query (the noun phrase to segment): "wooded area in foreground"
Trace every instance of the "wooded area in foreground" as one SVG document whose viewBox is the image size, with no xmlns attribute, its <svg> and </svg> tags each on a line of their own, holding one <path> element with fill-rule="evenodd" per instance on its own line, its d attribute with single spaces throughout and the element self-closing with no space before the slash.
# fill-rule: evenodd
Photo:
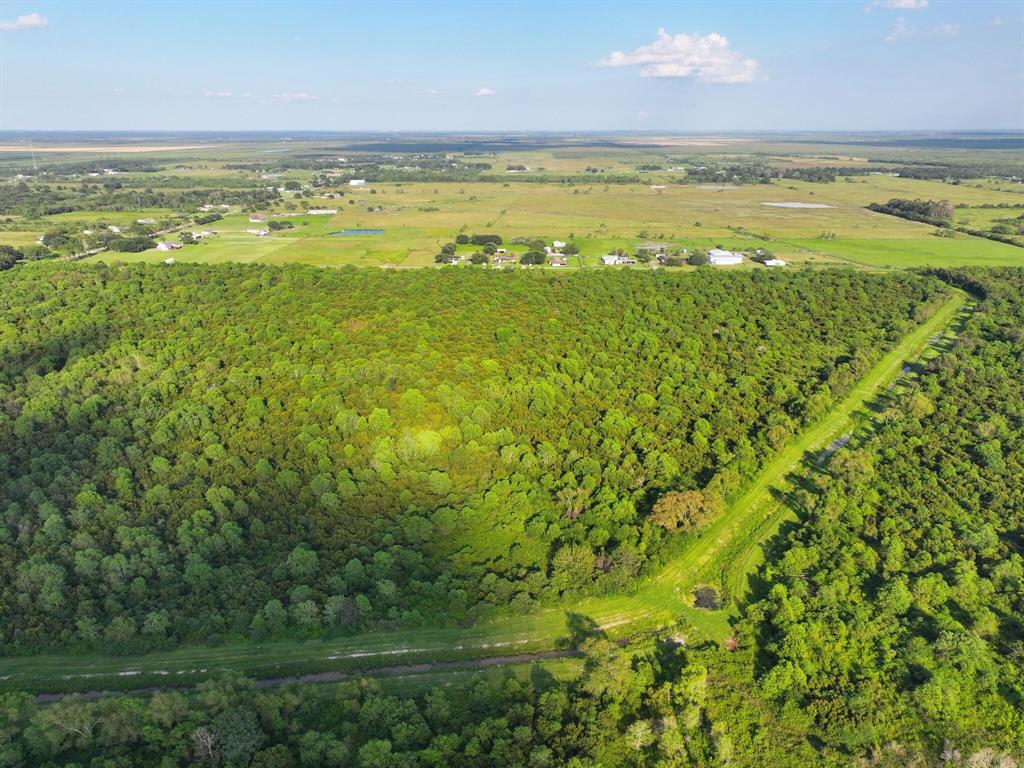
<svg viewBox="0 0 1024 768">
<path fill-rule="evenodd" d="M 6 764 L 176 765 L 183 764 L 278 766 L 452 766 L 881 765 L 1012 766 L 1024 747 L 1024 646 L 1020 616 L 1024 607 L 1024 561 L 1020 554 L 1024 509 L 1024 400 L 1024 270 L 975 271 L 941 275 L 984 297 L 952 348 L 937 357 L 889 403 L 874 432 L 859 436 L 855 448 L 841 451 L 790 500 L 802 518 L 770 548 L 761 595 L 737 624 L 734 643 L 685 648 L 671 643 L 622 649 L 598 636 L 582 642 L 582 673 L 564 682 L 537 672 L 527 681 L 510 674 L 501 686 L 475 680 L 410 696 L 388 695 L 374 682 L 356 681 L 325 689 L 299 686 L 259 691 L 237 678 L 208 683 L 192 696 L 170 691 L 145 699 L 69 700 L 39 708 L 26 695 L 6 695 L 0 713 Z"/>
</svg>

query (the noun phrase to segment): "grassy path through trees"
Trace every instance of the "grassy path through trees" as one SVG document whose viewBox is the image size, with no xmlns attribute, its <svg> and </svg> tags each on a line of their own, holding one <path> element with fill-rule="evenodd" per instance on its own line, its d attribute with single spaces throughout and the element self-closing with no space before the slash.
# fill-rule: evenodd
<svg viewBox="0 0 1024 768">
<path fill-rule="evenodd" d="M 874 395 L 896 379 L 906 363 L 917 358 L 928 346 L 930 340 L 952 325 L 969 299 L 965 293 L 957 292 L 938 309 L 931 318 L 905 337 L 860 380 L 842 401 L 820 420 L 806 429 L 776 455 L 741 496 L 702 532 L 684 552 L 670 562 L 659 574 L 641 587 L 633 598 L 633 605 L 642 604 L 660 614 L 664 612 L 683 618 L 704 635 L 721 640 L 728 632 L 728 611 L 702 611 L 692 606 L 692 590 L 704 582 L 725 589 L 727 597 L 734 601 L 742 596 L 744 584 L 762 544 L 776 532 L 787 515 L 781 513 L 775 496 L 788 490 L 787 476 L 801 465 L 807 455 L 824 450 L 835 438 L 852 432 L 859 413 Z M 588 614 L 600 616 L 600 624 L 614 619 L 601 608 L 605 600 L 597 600 Z M 727 555 L 730 567 L 722 568 L 723 555 Z"/>
<path fill-rule="evenodd" d="M 857 414 L 879 390 L 896 379 L 906 361 L 916 359 L 932 339 L 950 328 L 969 297 L 958 290 L 929 318 L 882 358 L 836 407 L 777 454 L 742 495 L 658 574 L 644 581 L 631 593 L 582 599 L 570 607 L 496 619 L 468 629 L 417 629 L 395 632 L 378 632 L 329 640 L 186 648 L 134 657 L 91 655 L 42 655 L 0 659 L 0 687 L 40 692 L 137 689 L 152 686 L 181 687 L 231 670 L 264 679 L 319 672 L 371 670 L 392 667 L 397 663 L 426 664 L 500 656 L 518 657 L 569 647 L 574 639 L 598 630 L 613 638 L 624 638 L 651 630 L 682 626 L 673 632 L 719 639 L 729 634 L 730 610 L 706 611 L 693 607 L 692 591 L 704 582 L 725 588 L 727 596 L 735 600 L 751 567 L 755 567 L 761 546 L 785 520 L 773 495 L 811 451 L 823 449 L 835 438 L 850 431 Z"/>
<path fill-rule="evenodd" d="M 796 521 L 796 514 L 783 498 L 794 489 L 793 476 L 787 470 L 773 485 L 774 493 L 763 496 L 754 505 L 763 508 L 758 527 L 744 542 L 744 546 L 733 552 L 720 567 L 723 588 L 730 599 L 742 603 L 748 592 L 749 581 L 765 558 L 762 548 L 786 521 Z M 919 348 L 915 350 L 917 360 L 923 362 L 936 354 L 956 337 L 975 307 L 974 302 L 970 301 L 960 307 L 946 323 L 945 333 L 930 336 L 922 341 L 918 332 L 913 335 Z M 877 417 L 864 411 L 861 407 L 855 407 L 842 423 L 829 419 L 833 426 L 832 435 L 841 434 L 848 437 L 864 425 L 863 416 L 874 422 Z M 877 381 L 874 389 L 861 398 L 862 404 L 885 389 L 891 389 L 906 378 L 895 371 L 895 365 L 887 371 L 887 376 Z M 807 452 L 801 463 L 806 470 L 818 468 L 820 454 Z M 887 381 L 893 382 L 885 387 Z"/>
</svg>

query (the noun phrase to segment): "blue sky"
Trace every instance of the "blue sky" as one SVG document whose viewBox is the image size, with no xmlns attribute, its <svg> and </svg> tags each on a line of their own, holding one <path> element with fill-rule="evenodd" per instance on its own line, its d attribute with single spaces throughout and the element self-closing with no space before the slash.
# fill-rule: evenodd
<svg viewBox="0 0 1024 768">
<path fill-rule="evenodd" d="M 663 130 L 688 131 L 949 129 L 1024 129 L 1024 5 L 1022 1 L 865 0 L 846 2 L 337 3 L 319 2 L 31 2 L 0 0 L 0 129 L 231 130 Z"/>
</svg>

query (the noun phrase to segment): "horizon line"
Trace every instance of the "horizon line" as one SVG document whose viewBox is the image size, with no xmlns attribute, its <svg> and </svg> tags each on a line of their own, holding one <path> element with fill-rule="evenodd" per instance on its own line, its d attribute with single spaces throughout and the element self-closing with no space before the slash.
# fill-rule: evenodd
<svg viewBox="0 0 1024 768">
<path fill-rule="evenodd" d="M 710 129 L 702 131 L 652 128 L 644 129 L 629 128 L 619 129 L 484 129 L 470 128 L 448 129 L 393 129 L 377 128 L 345 129 L 321 128 L 267 128 L 263 129 L 243 128 L 134 129 L 106 128 L 0 128 L 0 134 L 35 133 L 108 133 L 131 134 L 230 133 L 235 134 L 274 134 L 297 133 L 346 134 L 381 134 L 404 135 L 428 134 L 445 135 L 474 134 L 495 135 L 535 134 L 548 135 L 585 134 L 667 134 L 697 136 L 711 136 L 716 135 L 731 136 L 777 134 L 826 134 L 859 135 L 895 133 L 916 133 L 931 134 L 954 133 L 1008 133 L 1024 135 L 1024 128 L 991 127 L 987 128 L 901 128 L 867 129 L 790 128 L 735 130 L 718 130 Z"/>
</svg>

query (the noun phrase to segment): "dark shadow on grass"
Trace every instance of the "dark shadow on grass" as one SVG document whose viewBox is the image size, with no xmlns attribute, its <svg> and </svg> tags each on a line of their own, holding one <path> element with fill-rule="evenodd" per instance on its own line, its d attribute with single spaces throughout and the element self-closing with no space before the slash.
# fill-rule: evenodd
<svg viewBox="0 0 1024 768">
<path fill-rule="evenodd" d="M 534 690 L 542 691 L 547 690 L 557 685 L 558 682 L 554 675 L 543 666 L 539 664 L 535 664 L 531 666 L 529 675 L 531 684 Z"/>
<path fill-rule="evenodd" d="M 560 649 L 577 649 L 585 640 L 593 638 L 605 638 L 606 634 L 591 617 L 570 611 L 566 613 L 566 622 L 568 635 L 559 639 L 555 646 Z"/>
</svg>

